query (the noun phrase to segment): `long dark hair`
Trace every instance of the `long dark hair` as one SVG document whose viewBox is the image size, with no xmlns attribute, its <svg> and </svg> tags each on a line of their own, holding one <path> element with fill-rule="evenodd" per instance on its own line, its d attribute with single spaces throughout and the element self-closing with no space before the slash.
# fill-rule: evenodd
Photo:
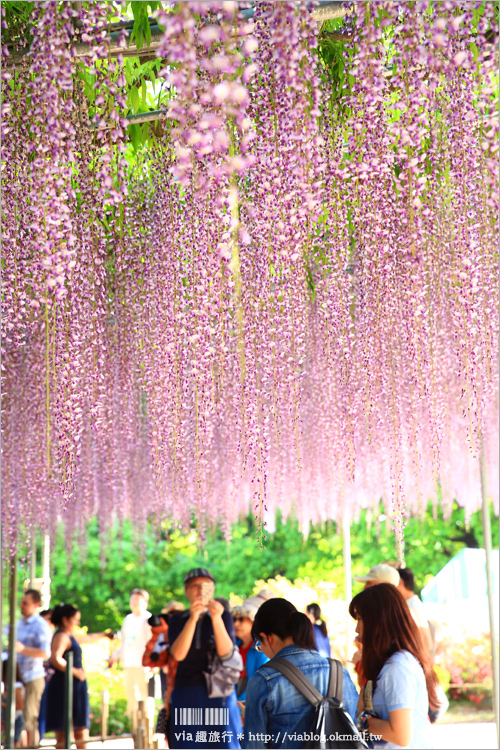
<svg viewBox="0 0 500 750">
<path fill-rule="evenodd" d="M 322 617 L 321 609 L 318 603 L 312 603 L 306 607 L 307 612 L 311 614 L 315 618 L 316 624 L 319 628 L 322 634 L 326 638 L 328 638 L 328 633 L 326 624 Z"/>
<path fill-rule="evenodd" d="M 425 675 L 430 705 L 433 707 L 437 705 L 436 689 L 438 684 L 438 679 L 433 669 L 430 658 L 425 651 L 418 628 L 411 615 L 405 599 L 394 585 L 386 583 L 382 583 L 364 590 L 354 597 L 349 606 L 349 612 L 354 619 L 361 619 L 363 623 L 361 668 L 365 679 L 376 681 L 382 668 L 391 655 L 398 651 L 405 650 L 412 654 L 420 663 Z"/>
<path fill-rule="evenodd" d="M 70 618 L 74 616 L 79 610 L 70 604 L 62 603 L 53 608 L 51 618 L 52 624 L 58 627 L 63 626 L 63 618 Z"/>
<path fill-rule="evenodd" d="M 252 626 L 251 635 L 254 640 L 258 640 L 261 634 L 269 635 L 273 634 L 284 640 L 291 636 L 295 645 L 305 649 L 316 650 L 313 627 L 308 617 L 303 613 L 299 612 L 293 604 L 284 598 L 274 598 L 266 601 L 259 607 Z"/>
</svg>

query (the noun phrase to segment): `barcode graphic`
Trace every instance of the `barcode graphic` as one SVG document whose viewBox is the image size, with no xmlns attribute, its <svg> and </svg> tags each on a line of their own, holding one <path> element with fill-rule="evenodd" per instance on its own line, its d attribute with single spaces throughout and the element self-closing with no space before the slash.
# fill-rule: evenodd
<svg viewBox="0 0 500 750">
<path fill-rule="evenodd" d="M 227 725 L 229 722 L 229 709 L 225 708 L 205 708 L 205 725 Z"/>
<path fill-rule="evenodd" d="M 185 726 L 200 726 L 204 725 L 211 726 L 222 725 L 227 726 L 229 723 L 229 709 L 220 707 L 206 708 L 187 708 L 175 708 L 174 713 L 174 722 L 176 726 L 184 725 Z"/>
</svg>

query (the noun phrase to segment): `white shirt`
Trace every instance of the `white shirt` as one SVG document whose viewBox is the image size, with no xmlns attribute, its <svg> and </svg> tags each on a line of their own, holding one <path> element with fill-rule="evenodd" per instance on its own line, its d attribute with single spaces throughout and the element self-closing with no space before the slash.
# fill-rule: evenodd
<svg viewBox="0 0 500 750">
<path fill-rule="evenodd" d="M 125 617 L 121 631 L 122 641 L 122 645 L 120 650 L 124 668 L 131 667 L 142 667 L 142 659 L 146 645 L 152 635 L 152 631 L 150 626 L 147 621 L 152 614 L 148 611 L 143 614 L 138 615 L 130 614 Z"/>
<path fill-rule="evenodd" d="M 417 595 L 415 593 L 413 596 L 406 600 L 411 614 L 417 625 L 421 628 L 428 628 L 428 620 L 425 613 L 425 609 L 424 605 Z"/>
</svg>

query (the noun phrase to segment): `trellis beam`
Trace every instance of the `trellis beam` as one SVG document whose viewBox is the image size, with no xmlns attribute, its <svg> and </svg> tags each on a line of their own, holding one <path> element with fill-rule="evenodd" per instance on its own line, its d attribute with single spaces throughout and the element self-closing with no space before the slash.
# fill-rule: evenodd
<svg viewBox="0 0 500 750">
<path fill-rule="evenodd" d="M 108 45 L 108 57 L 114 58 L 121 54 L 125 57 L 151 58 L 152 53 L 156 51 L 160 44 L 163 33 L 155 18 L 149 18 L 151 37 L 150 44 L 138 49 L 135 43 L 122 47 L 118 46 L 123 29 L 131 29 L 134 21 L 126 21 L 111 25 L 112 30 L 104 43 Z M 346 10 L 339 1 L 327 1 L 321 2 L 312 11 L 314 17 L 320 26 L 325 20 L 340 18 L 346 14 Z M 8 46 L 10 56 L 2 62 L 3 66 L 8 67 L 27 61 L 30 50 L 28 46 L 14 54 L 13 46 Z M 82 42 L 72 45 L 77 57 L 83 57 L 89 54 L 92 49 L 92 45 Z M 253 17 L 254 7 L 241 11 L 243 16 L 249 19 Z"/>
</svg>

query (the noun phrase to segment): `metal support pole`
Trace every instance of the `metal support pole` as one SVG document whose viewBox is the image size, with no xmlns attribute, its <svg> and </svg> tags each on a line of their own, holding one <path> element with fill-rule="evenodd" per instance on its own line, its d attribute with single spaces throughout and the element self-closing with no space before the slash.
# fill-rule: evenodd
<svg viewBox="0 0 500 750">
<path fill-rule="evenodd" d="M 499 667 L 497 657 L 496 637 L 495 626 L 495 613 L 493 599 L 493 590 L 491 564 L 491 551 L 492 547 L 491 538 L 491 532 L 490 511 L 487 496 L 485 462 L 483 441 L 481 438 L 479 455 L 482 504 L 482 519 L 486 565 L 487 589 L 490 626 L 491 652 L 493 676 L 493 704 L 497 736 L 497 745 L 500 745 L 499 714 Z"/>
<path fill-rule="evenodd" d="M 65 748 L 71 748 L 72 724 L 73 694 L 73 652 L 69 651 L 66 655 L 66 663 L 67 663 L 65 675 L 65 690 L 64 713 L 65 720 L 64 724 L 65 736 Z"/>
<path fill-rule="evenodd" d="M 51 597 L 50 592 L 50 538 L 48 534 L 45 534 L 43 539 L 42 552 L 42 577 L 44 582 L 42 589 L 42 605 L 43 609 L 48 609 L 50 605 L 50 601 Z"/>
<path fill-rule="evenodd" d="M 6 696 L 5 748 L 14 748 L 15 714 L 15 694 L 16 660 L 16 652 L 15 648 L 17 632 L 16 614 L 17 606 L 17 588 L 18 584 L 17 567 L 17 554 L 15 554 L 12 563 L 10 582 L 9 603 L 10 612 L 9 641 L 8 645 L 9 661 L 8 665 L 6 687 L 7 685 Z"/>
<path fill-rule="evenodd" d="M 342 524 L 343 546 L 343 562 L 344 572 L 345 594 L 345 600 L 348 607 L 352 599 L 352 583 L 351 560 L 350 520 L 349 512 L 346 508 L 343 513 Z M 346 631 L 346 657 L 348 660 L 351 641 L 351 633 L 352 627 L 349 614 L 347 614 Z"/>
</svg>

